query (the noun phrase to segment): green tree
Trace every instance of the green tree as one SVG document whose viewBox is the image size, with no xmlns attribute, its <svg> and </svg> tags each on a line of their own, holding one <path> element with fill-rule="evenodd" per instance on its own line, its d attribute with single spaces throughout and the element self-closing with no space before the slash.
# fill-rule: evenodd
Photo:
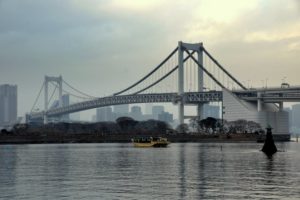
<svg viewBox="0 0 300 200">
<path fill-rule="evenodd" d="M 179 124 L 176 129 L 177 132 L 182 133 L 188 133 L 189 129 L 189 128 L 188 124 L 184 124 L 186 123 L 182 124 Z"/>
<path fill-rule="evenodd" d="M 135 128 L 136 124 L 138 124 L 138 121 L 136 121 L 133 119 L 129 117 L 119 117 L 116 121 L 119 126 L 123 132 L 129 132 L 134 131 L 134 126 Z"/>
</svg>

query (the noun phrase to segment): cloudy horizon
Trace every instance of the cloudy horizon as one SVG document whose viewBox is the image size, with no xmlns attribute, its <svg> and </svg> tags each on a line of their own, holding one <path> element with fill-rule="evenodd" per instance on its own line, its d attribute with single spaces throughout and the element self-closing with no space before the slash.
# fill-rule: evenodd
<svg viewBox="0 0 300 200">
<path fill-rule="evenodd" d="M 39 1 L 35 0 L 0 0 L 0 84 L 18 84 L 18 114 L 22 115 L 29 111 L 43 82 L 44 75 L 56 76 L 61 75 L 70 83 L 79 89 L 94 96 L 104 96 L 115 92 L 130 84 L 151 70 L 174 49 L 179 41 L 195 43 L 203 42 L 205 46 L 235 77 L 244 82 L 250 80 L 252 86 L 261 86 L 263 80 L 268 79 L 268 86 L 279 86 L 283 79 L 292 85 L 300 85 L 299 75 L 300 59 L 300 3 L 296 0 L 248 0 L 244 1 L 232 0 L 225 1 L 209 0 L 174 1 L 166 0 L 84 0 L 66 0 L 62 1 L 54 0 Z"/>
</svg>

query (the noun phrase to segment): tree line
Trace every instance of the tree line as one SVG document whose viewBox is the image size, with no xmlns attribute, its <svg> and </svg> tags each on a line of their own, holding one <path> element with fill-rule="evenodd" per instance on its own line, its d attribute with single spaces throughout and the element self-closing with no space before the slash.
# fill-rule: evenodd
<svg viewBox="0 0 300 200">
<path fill-rule="evenodd" d="M 129 117 L 120 117 L 114 122 L 81 123 L 50 123 L 45 125 L 41 124 L 16 124 L 11 131 L 1 130 L 1 134 L 10 134 L 14 133 L 19 134 L 36 133 L 45 134 L 50 133 L 69 134 L 80 134 L 84 133 L 95 134 L 121 134 L 144 135 L 158 135 L 184 133 L 207 134 L 230 133 L 262 133 L 264 132 L 262 128 L 258 123 L 241 119 L 234 121 L 227 121 L 210 117 L 200 120 L 197 118 L 191 118 L 188 124 L 179 124 L 175 130 L 166 122 L 158 120 L 137 121 Z"/>
<path fill-rule="evenodd" d="M 113 121 L 109 122 L 85 123 L 60 123 L 38 124 L 16 124 L 10 133 L 23 134 L 31 133 L 42 134 L 52 134 L 56 133 L 61 134 L 81 134 L 85 133 L 92 134 L 100 134 L 104 135 L 109 134 L 122 134 L 145 135 L 160 135 L 164 134 L 169 131 L 173 129 L 165 122 L 157 120 L 137 121 L 129 117 L 119 117 L 114 123 Z M 4 130 L 2 130 L 1 133 L 9 133 Z"/>
<path fill-rule="evenodd" d="M 198 118 L 194 118 L 190 119 L 188 124 L 181 124 L 175 129 L 179 132 L 186 133 L 190 132 L 193 133 L 205 134 L 222 133 L 255 133 L 260 134 L 258 133 L 263 133 L 264 131 L 259 123 L 253 121 L 249 121 L 242 119 L 241 119 L 234 121 L 230 121 L 208 117 L 208 118 L 200 120 Z"/>
</svg>

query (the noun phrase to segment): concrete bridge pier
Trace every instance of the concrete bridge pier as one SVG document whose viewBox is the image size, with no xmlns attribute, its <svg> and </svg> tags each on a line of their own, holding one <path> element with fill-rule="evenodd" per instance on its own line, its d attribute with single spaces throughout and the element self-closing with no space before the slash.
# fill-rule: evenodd
<svg viewBox="0 0 300 200">
<path fill-rule="evenodd" d="M 262 106 L 261 93 L 259 92 L 257 92 L 257 100 L 258 98 L 257 103 L 257 110 L 258 112 L 262 111 Z"/>
<path fill-rule="evenodd" d="M 283 107 L 283 102 L 279 102 L 279 111 L 283 111 L 284 110 Z"/>
<path fill-rule="evenodd" d="M 198 67 L 198 85 L 197 83 L 198 88 L 198 92 L 203 92 L 204 90 L 204 80 L 203 71 L 202 69 Z M 204 104 L 202 103 L 197 105 L 197 115 L 199 119 L 200 120 L 204 118 L 203 116 L 204 112 Z M 203 49 L 203 43 L 200 43 L 199 46 L 199 50 L 197 51 L 198 57 L 198 61 L 203 67 L 203 52 L 202 47 Z"/>
<path fill-rule="evenodd" d="M 178 104 L 178 115 L 179 123 L 182 124 L 184 123 L 184 104 L 183 100 L 184 90 L 184 75 L 183 54 L 184 53 L 183 44 L 180 40 L 178 43 L 178 96 L 182 97 L 181 98 Z"/>
</svg>

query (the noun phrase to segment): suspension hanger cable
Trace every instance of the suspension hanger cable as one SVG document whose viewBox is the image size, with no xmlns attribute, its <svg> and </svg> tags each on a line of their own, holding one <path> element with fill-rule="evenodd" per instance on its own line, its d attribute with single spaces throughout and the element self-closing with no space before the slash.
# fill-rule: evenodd
<svg viewBox="0 0 300 200">
<path fill-rule="evenodd" d="M 213 56 L 212 58 L 212 56 L 204 47 L 202 48 L 205 53 L 219 68 L 236 83 L 242 88 L 242 89 L 247 90 L 247 88 L 235 78 L 220 64 L 219 63 Z"/>
<path fill-rule="evenodd" d="M 36 105 L 37 102 L 41 94 L 42 90 L 43 89 L 45 85 L 45 81 L 44 81 L 41 88 L 40 89 L 40 90 L 37 96 L 31 109 L 30 113 L 32 113 L 33 110 Z"/>
<path fill-rule="evenodd" d="M 222 88 L 226 88 L 222 85 L 223 84 L 219 82 L 207 69 L 202 66 L 204 65 L 202 65 L 197 61 L 193 55 L 192 55 L 187 51 L 186 51 L 191 58 L 198 66 L 199 67 L 212 79 Z"/>
<path fill-rule="evenodd" d="M 169 56 L 164 59 L 158 66 L 145 76 L 141 79 L 135 83 L 125 89 L 113 94 L 114 96 L 124 93 L 124 92 L 129 90 L 137 85 L 146 79 L 152 74 L 160 68 L 165 63 L 177 52 L 178 48 L 177 46 L 169 55 Z"/>
<path fill-rule="evenodd" d="M 51 101 L 57 88 L 58 88 L 57 84 L 55 84 L 51 82 L 50 81 L 51 84 L 55 86 L 55 87 L 52 93 L 50 98 L 47 103 L 49 104 Z"/>
<path fill-rule="evenodd" d="M 98 98 L 94 96 L 92 96 L 81 91 L 75 88 L 69 84 L 64 80 L 63 81 L 64 83 L 72 89 L 77 92 L 87 97 L 94 98 Z"/>
<path fill-rule="evenodd" d="M 152 87 L 160 82 L 171 74 L 176 70 L 177 70 L 179 66 L 178 65 L 176 66 L 170 71 L 162 77 L 156 81 L 145 88 L 134 93 L 131 94 L 133 95 L 138 94 Z M 191 52 L 193 53 L 188 53 L 189 55 L 182 61 L 184 62 L 190 58 L 196 51 Z"/>
<path fill-rule="evenodd" d="M 94 99 L 96 98 L 92 98 L 79 96 L 67 91 L 64 89 L 62 89 L 62 91 L 69 95 L 80 99 L 84 99 L 87 100 L 88 99 L 89 100 Z M 55 85 L 54 84 L 54 83 L 51 82 L 51 84 Z"/>
</svg>

